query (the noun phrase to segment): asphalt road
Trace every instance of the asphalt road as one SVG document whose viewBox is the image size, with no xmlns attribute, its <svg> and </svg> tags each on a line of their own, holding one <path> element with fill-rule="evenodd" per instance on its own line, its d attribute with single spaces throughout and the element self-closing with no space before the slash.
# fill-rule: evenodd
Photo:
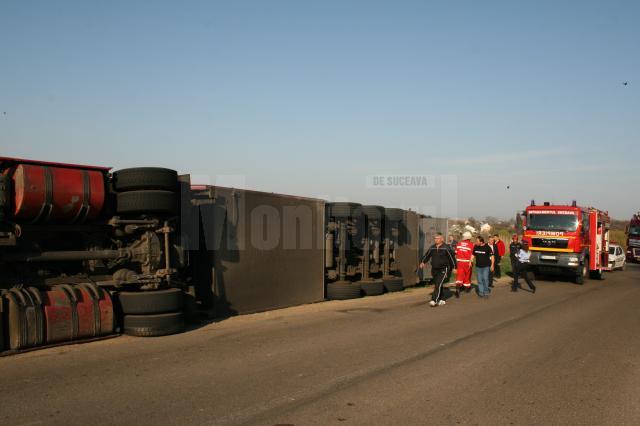
<svg viewBox="0 0 640 426">
<path fill-rule="evenodd" d="M 0 359 L 0 424 L 123 424 L 510 424 L 640 424 L 640 267 L 630 265 L 626 271 L 607 274 L 605 281 L 588 281 L 583 287 L 567 282 L 540 281 L 538 293 L 510 293 L 507 287 L 498 287 L 488 301 L 469 294 L 442 307 L 430 308 L 425 301 L 431 289 L 414 289 L 402 293 L 349 301 L 324 303 L 235 318 L 207 325 L 180 335 L 154 339 L 121 338 L 44 350 Z"/>
</svg>

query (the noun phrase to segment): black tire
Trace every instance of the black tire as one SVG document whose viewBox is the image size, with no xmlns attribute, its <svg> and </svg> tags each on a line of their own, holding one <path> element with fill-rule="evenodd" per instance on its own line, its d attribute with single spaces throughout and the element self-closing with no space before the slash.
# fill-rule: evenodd
<svg viewBox="0 0 640 426">
<path fill-rule="evenodd" d="M 576 284 L 583 285 L 585 281 L 586 275 L 586 267 L 584 264 L 580 264 L 582 265 L 579 265 L 577 271 L 576 270 L 575 282 Z"/>
<path fill-rule="evenodd" d="M 383 218 L 385 209 L 383 206 L 371 205 L 365 205 L 367 206 L 362 206 L 361 209 L 362 213 L 367 216 L 370 220 L 378 220 Z"/>
<path fill-rule="evenodd" d="M 602 280 L 604 279 L 604 275 L 602 270 L 596 270 L 594 271 L 590 271 L 589 274 L 591 279 L 598 280 Z"/>
<path fill-rule="evenodd" d="M 176 203 L 176 197 L 174 192 L 158 190 L 146 190 L 142 191 L 134 191 L 117 193 L 117 213 L 170 213 L 175 212 L 177 208 Z"/>
<path fill-rule="evenodd" d="M 181 311 L 184 305 L 184 294 L 182 290 L 173 288 L 164 290 L 133 292 L 119 292 L 118 298 L 123 314 L 145 315 L 148 314 L 158 314 Z"/>
<path fill-rule="evenodd" d="M 404 289 L 404 280 L 401 278 L 387 278 L 389 279 L 384 279 L 384 286 L 387 292 L 394 292 L 403 291 Z"/>
<path fill-rule="evenodd" d="M 359 283 L 345 282 L 336 282 L 327 284 L 327 299 L 334 300 L 342 300 L 353 299 L 361 297 L 361 287 Z"/>
<path fill-rule="evenodd" d="M 168 313 L 152 315 L 124 315 L 124 333 L 128 335 L 142 337 L 152 337 L 169 335 L 179 333 L 184 331 L 184 316 L 182 312 L 176 312 L 172 313 Z"/>
<path fill-rule="evenodd" d="M 331 217 L 341 218 L 356 217 L 361 214 L 361 204 L 357 203 L 338 202 L 336 203 L 327 203 L 326 206 L 328 210 L 330 218 Z"/>
<path fill-rule="evenodd" d="M 387 220 L 394 221 L 402 221 L 404 218 L 404 210 L 396 208 L 385 208 L 385 216 Z"/>
<path fill-rule="evenodd" d="M 383 294 L 385 289 L 383 280 L 371 280 L 369 281 L 360 281 L 360 286 L 366 297 L 367 296 L 374 296 Z"/>
<path fill-rule="evenodd" d="M 113 173 L 113 184 L 116 191 L 153 190 L 163 190 L 176 191 L 178 183 L 176 171 L 171 169 L 152 167 L 141 167 L 139 168 L 130 168 L 117 171 Z"/>
</svg>

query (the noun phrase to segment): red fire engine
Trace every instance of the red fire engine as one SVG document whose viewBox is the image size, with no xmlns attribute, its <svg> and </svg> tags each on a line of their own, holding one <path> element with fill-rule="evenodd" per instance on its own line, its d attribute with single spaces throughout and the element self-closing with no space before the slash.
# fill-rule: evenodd
<svg viewBox="0 0 640 426">
<path fill-rule="evenodd" d="M 547 202 L 538 207 L 532 199 L 531 205 L 527 207 L 525 211 L 523 240 L 529 243 L 532 254 L 530 260 L 532 269 L 536 272 L 543 273 L 562 273 L 570 275 L 578 284 L 582 284 L 588 273 L 592 278 L 602 279 L 604 270 L 608 264 L 608 252 L 610 220 L 608 213 L 591 207 L 578 207 L 575 201 L 570 205 L 552 205 Z"/>
<path fill-rule="evenodd" d="M 627 261 L 631 261 L 640 262 L 640 212 L 637 212 L 632 218 L 627 228 L 627 251 L 626 253 Z"/>
</svg>

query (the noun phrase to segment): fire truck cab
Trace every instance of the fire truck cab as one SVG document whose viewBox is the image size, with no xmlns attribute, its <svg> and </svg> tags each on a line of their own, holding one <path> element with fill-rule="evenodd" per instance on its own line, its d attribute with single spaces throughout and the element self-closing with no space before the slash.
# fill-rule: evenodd
<svg viewBox="0 0 640 426">
<path fill-rule="evenodd" d="M 627 248 L 626 257 L 628 262 L 640 262 L 640 212 L 637 212 L 632 218 L 628 226 L 626 231 L 627 237 Z"/>
<path fill-rule="evenodd" d="M 603 279 L 603 272 L 608 265 L 610 219 L 608 213 L 591 207 L 579 207 L 575 201 L 570 205 L 553 205 L 547 202 L 538 207 L 533 200 L 524 212 L 523 229 L 523 240 L 528 243 L 532 254 L 530 260 L 532 269 L 537 273 L 558 273 L 570 276 L 579 284 L 583 284 L 586 276 L 598 279 Z"/>
</svg>

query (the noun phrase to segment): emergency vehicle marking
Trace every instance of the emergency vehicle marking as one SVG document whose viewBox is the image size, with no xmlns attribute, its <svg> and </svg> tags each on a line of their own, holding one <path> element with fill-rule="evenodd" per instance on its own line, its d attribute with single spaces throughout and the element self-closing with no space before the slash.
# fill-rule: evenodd
<svg viewBox="0 0 640 426">
<path fill-rule="evenodd" d="M 531 214 L 547 214 L 566 215 L 576 215 L 576 211 L 556 210 L 529 210 L 528 213 Z"/>
</svg>

